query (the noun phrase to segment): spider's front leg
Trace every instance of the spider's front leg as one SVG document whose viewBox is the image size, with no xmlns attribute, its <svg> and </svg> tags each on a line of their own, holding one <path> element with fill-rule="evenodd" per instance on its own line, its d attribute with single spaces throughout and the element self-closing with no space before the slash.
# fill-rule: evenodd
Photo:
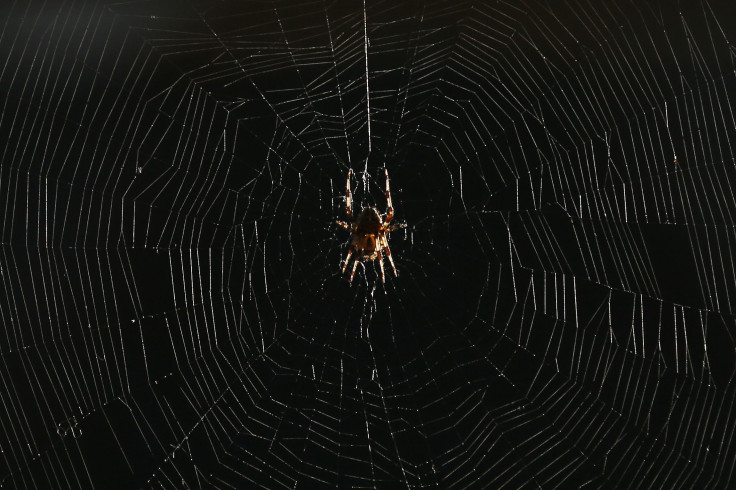
<svg viewBox="0 0 736 490">
<path fill-rule="evenodd" d="M 386 179 L 385 192 L 387 200 L 387 213 L 384 224 L 388 223 L 393 219 L 394 213 L 390 192 L 389 179 L 387 169 L 384 169 L 385 177 Z"/>
<path fill-rule="evenodd" d="M 351 190 L 351 186 L 350 182 L 352 171 L 350 168 L 347 175 L 346 188 L 346 214 L 350 222 L 354 221 L 353 220 L 352 205 Z"/>
</svg>

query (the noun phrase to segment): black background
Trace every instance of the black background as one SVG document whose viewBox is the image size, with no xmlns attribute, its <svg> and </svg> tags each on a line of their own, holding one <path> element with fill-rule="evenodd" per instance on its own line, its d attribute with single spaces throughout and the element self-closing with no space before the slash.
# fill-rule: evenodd
<svg viewBox="0 0 736 490">
<path fill-rule="evenodd" d="M 724 2 L 380 2 L 254 2 L 18 3 L 2 7 L 0 141 L 4 141 L 0 178 L 3 334 L 0 338 L 0 480 L 8 487 L 89 488 L 543 487 L 733 487 L 734 264 L 734 69 L 735 11 Z M 352 168 L 355 203 L 385 209 L 383 168 L 389 171 L 397 221 L 408 224 L 389 239 L 399 273 L 382 284 L 374 262 L 359 267 L 352 285 L 340 271 L 349 236 L 333 222 L 344 217 L 345 175 Z"/>
</svg>

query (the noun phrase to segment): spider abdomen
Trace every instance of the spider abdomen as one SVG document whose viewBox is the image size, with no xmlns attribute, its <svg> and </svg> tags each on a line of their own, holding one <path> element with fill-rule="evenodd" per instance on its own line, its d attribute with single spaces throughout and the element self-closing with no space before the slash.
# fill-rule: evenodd
<svg viewBox="0 0 736 490">
<path fill-rule="evenodd" d="M 353 239 L 353 247 L 363 260 L 374 260 L 377 256 L 377 239 L 375 234 L 358 235 L 356 234 Z"/>
</svg>

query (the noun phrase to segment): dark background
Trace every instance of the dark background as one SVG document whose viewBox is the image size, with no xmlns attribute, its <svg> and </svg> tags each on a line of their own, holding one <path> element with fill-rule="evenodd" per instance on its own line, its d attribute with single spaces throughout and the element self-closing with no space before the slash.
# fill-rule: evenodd
<svg viewBox="0 0 736 490">
<path fill-rule="evenodd" d="M 355 2 L 15 2 L 0 8 L 0 152 L 0 289 L 0 481 L 8 488 L 211 488 L 428 487 L 555 488 L 591 487 L 726 488 L 734 486 L 734 261 L 736 89 L 734 50 L 736 12 L 729 2 L 688 1 L 398 2 Z M 382 284 L 375 262 L 359 267 L 352 285 L 340 271 L 349 236 L 333 222 L 344 217 L 345 175 L 352 168 L 355 203 L 385 209 L 383 167 L 390 173 L 396 220 L 409 225 L 389 238 L 399 274 Z"/>
</svg>

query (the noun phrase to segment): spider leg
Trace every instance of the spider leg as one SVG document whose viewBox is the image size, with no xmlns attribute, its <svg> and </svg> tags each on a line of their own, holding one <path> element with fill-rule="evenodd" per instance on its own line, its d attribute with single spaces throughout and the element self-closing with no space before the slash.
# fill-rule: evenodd
<svg viewBox="0 0 736 490">
<path fill-rule="evenodd" d="M 398 276 L 397 272 L 391 253 L 387 240 L 387 239 L 384 235 L 383 240 L 383 244 L 390 263 L 395 276 L 397 277 Z"/>
<path fill-rule="evenodd" d="M 350 181 L 352 170 L 350 169 L 347 174 L 346 189 L 346 213 L 349 220 L 351 223 L 353 220 L 352 205 L 351 190 Z"/>
<path fill-rule="evenodd" d="M 350 282 L 352 282 L 356 269 L 358 264 L 358 260 L 356 259 L 354 262 L 354 263 L 350 277 Z"/>
<path fill-rule="evenodd" d="M 408 225 L 405 223 L 395 223 L 395 224 L 388 226 L 385 231 L 386 231 L 386 233 L 399 229 L 405 228 Z"/>
<path fill-rule="evenodd" d="M 344 264 L 342 268 L 342 273 L 344 273 L 352 255 L 353 251 L 354 250 L 350 249 L 344 262 Z"/>
<path fill-rule="evenodd" d="M 393 219 L 394 213 L 390 193 L 389 178 L 388 174 L 387 169 L 384 169 L 386 179 L 385 192 L 387 200 L 387 214 L 385 219 L 385 223 L 389 222 Z"/>
<path fill-rule="evenodd" d="M 342 227 L 350 231 L 351 229 L 351 225 L 348 223 L 344 221 L 336 221 L 337 224 Z"/>
<path fill-rule="evenodd" d="M 380 247 L 376 249 L 378 250 L 377 251 L 381 273 L 382 282 L 385 283 L 385 277 L 384 266 L 383 255 L 382 255 Z"/>
</svg>

